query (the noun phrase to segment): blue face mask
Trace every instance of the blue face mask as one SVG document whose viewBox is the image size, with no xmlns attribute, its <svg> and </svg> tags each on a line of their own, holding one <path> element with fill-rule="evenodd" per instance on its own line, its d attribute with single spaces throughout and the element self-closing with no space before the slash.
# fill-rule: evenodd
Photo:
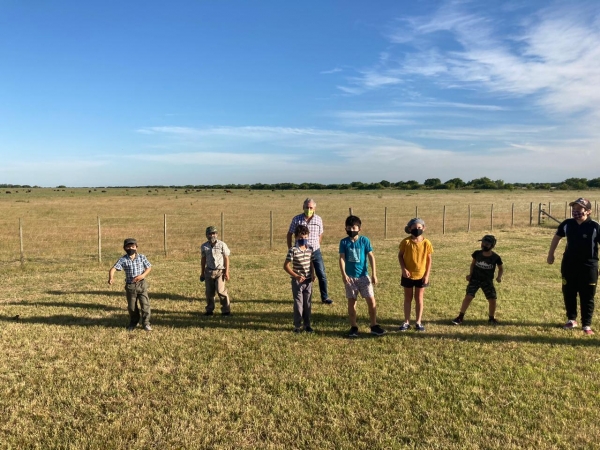
<svg viewBox="0 0 600 450">
<path fill-rule="evenodd" d="M 302 246 L 306 246 L 308 243 L 308 239 L 304 238 L 300 238 L 298 239 L 297 240 L 297 244 L 299 247 Z"/>
</svg>

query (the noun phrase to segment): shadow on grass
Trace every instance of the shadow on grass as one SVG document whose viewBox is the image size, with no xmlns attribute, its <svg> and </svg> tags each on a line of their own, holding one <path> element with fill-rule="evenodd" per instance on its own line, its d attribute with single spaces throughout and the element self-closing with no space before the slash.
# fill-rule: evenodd
<svg viewBox="0 0 600 450">
<path fill-rule="evenodd" d="M 118 290 L 100 290 L 96 291 L 92 290 L 86 291 L 68 291 L 54 290 L 46 291 L 47 294 L 59 296 L 70 295 L 95 295 L 104 296 L 121 297 L 125 298 L 125 292 L 123 288 Z M 198 299 L 200 297 L 188 297 L 180 295 L 161 292 L 156 292 L 150 291 L 149 293 L 150 299 L 165 300 L 193 301 Z"/>
</svg>

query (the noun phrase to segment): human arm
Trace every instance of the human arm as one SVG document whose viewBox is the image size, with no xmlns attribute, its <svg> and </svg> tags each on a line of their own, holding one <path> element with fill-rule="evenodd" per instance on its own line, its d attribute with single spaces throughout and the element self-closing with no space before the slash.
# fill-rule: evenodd
<svg viewBox="0 0 600 450">
<path fill-rule="evenodd" d="M 345 271 L 345 255 L 344 253 L 340 253 L 339 258 L 339 265 L 341 272 L 342 278 L 345 284 L 349 284 L 350 280 Z"/>
<path fill-rule="evenodd" d="M 555 258 L 554 254 L 557 247 L 562 237 L 557 234 L 552 239 L 550 247 L 547 258 L 547 263 L 549 264 L 553 264 L 555 260 Z"/>
<path fill-rule="evenodd" d="M 466 277 L 466 280 L 470 282 L 473 272 L 476 262 L 475 258 L 473 258 L 471 263 L 469 273 Z"/>
<path fill-rule="evenodd" d="M 200 280 L 202 283 L 205 279 L 205 275 L 206 262 L 206 258 L 203 253 L 203 255 L 201 257 L 201 269 Z"/>
<path fill-rule="evenodd" d="M 150 272 L 152 268 L 150 267 L 146 267 L 145 271 L 141 274 L 135 277 L 134 277 L 132 281 L 135 283 L 142 280 L 146 278 L 146 277 Z"/>
<path fill-rule="evenodd" d="M 405 278 L 410 278 L 411 274 L 410 273 L 406 268 L 405 263 L 403 258 L 404 254 L 404 249 L 400 250 L 398 254 L 398 258 L 401 269 L 401 276 Z"/>
<path fill-rule="evenodd" d="M 433 254 L 429 253 L 426 258 L 426 270 L 423 278 L 423 282 L 425 285 L 428 284 L 429 280 L 430 273 L 432 265 L 432 255 Z"/>
<path fill-rule="evenodd" d="M 114 275 L 117 269 L 114 267 L 112 267 L 109 271 L 108 284 L 111 285 L 113 284 L 114 280 Z"/>
<path fill-rule="evenodd" d="M 290 248 L 292 247 L 292 240 L 293 234 L 292 232 L 288 232 L 287 235 L 287 247 Z"/>
<path fill-rule="evenodd" d="M 230 260 L 229 255 L 224 255 L 223 258 L 224 265 L 225 267 L 223 277 L 224 280 L 227 281 L 230 279 Z"/>
<path fill-rule="evenodd" d="M 369 264 L 370 264 L 372 269 L 371 280 L 373 285 L 377 285 L 378 281 L 376 273 L 376 266 L 374 254 L 371 250 L 367 255 L 368 256 Z"/>
<path fill-rule="evenodd" d="M 286 259 L 283 266 L 284 270 L 293 278 L 299 282 L 301 283 L 305 281 L 305 277 L 294 272 L 292 268 L 291 261 Z"/>
<path fill-rule="evenodd" d="M 498 274 L 496 280 L 499 284 L 502 280 L 504 270 L 503 265 L 503 264 L 499 264 L 498 267 Z"/>
</svg>

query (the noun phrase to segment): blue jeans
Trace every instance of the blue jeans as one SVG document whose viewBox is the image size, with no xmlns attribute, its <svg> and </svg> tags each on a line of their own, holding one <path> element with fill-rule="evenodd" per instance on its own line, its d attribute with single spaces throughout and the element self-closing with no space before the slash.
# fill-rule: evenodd
<svg viewBox="0 0 600 450">
<path fill-rule="evenodd" d="M 327 278 L 324 264 L 320 248 L 319 250 L 314 251 L 312 255 L 312 260 L 314 265 L 316 277 L 317 277 L 319 284 L 321 299 L 323 301 L 328 299 L 327 284 Z"/>
</svg>

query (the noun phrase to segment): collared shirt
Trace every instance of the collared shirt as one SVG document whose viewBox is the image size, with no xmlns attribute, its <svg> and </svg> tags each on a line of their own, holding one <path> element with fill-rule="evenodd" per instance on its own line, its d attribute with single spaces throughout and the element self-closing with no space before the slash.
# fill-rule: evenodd
<svg viewBox="0 0 600 450">
<path fill-rule="evenodd" d="M 147 268 L 152 267 L 145 255 L 136 253 L 135 259 L 131 259 L 127 254 L 122 256 L 119 260 L 115 263 L 114 268 L 119 271 L 124 270 L 126 277 L 126 283 L 128 284 L 132 283 L 134 278 L 144 273 Z"/>
<path fill-rule="evenodd" d="M 291 262 L 293 267 L 293 271 L 302 276 L 306 278 L 310 278 L 311 276 L 310 265 L 311 267 L 311 260 L 313 249 L 307 246 L 303 251 L 297 246 L 293 246 L 295 247 L 290 248 L 286 257 L 286 261 Z"/>
<path fill-rule="evenodd" d="M 308 222 L 305 214 L 300 214 L 293 218 L 288 232 L 294 234 L 297 226 L 300 225 L 304 225 L 308 227 L 309 231 L 308 241 L 308 245 L 315 251 L 320 248 L 320 237 L 323 233 L 324 229 L 323 224 L 321 217 L 316 214 L 314 214 Z"/>
<path fill-rule="evenodd" d="M 556 235 L 567 238 L 567 245 L 562 260 L 572 263 L 598 265 L 598 245 L 600 242 L 600 224 L 589 217 L 579 225 L 576 220 L 572 218 L 564 220 L 558 227 Z"/>
<path fill-rule="evenodd" d="M 210 240 L 201 245 L 200 251 L 201 255 L 206 258 L 206 268 L 212 270 L 225 269 L 224 260 L 224 256 L 230 256 L 230 251 L 227 245 L 223 241 L 217 240 L 214 246 L 211 245 Z"/>
</svg>

